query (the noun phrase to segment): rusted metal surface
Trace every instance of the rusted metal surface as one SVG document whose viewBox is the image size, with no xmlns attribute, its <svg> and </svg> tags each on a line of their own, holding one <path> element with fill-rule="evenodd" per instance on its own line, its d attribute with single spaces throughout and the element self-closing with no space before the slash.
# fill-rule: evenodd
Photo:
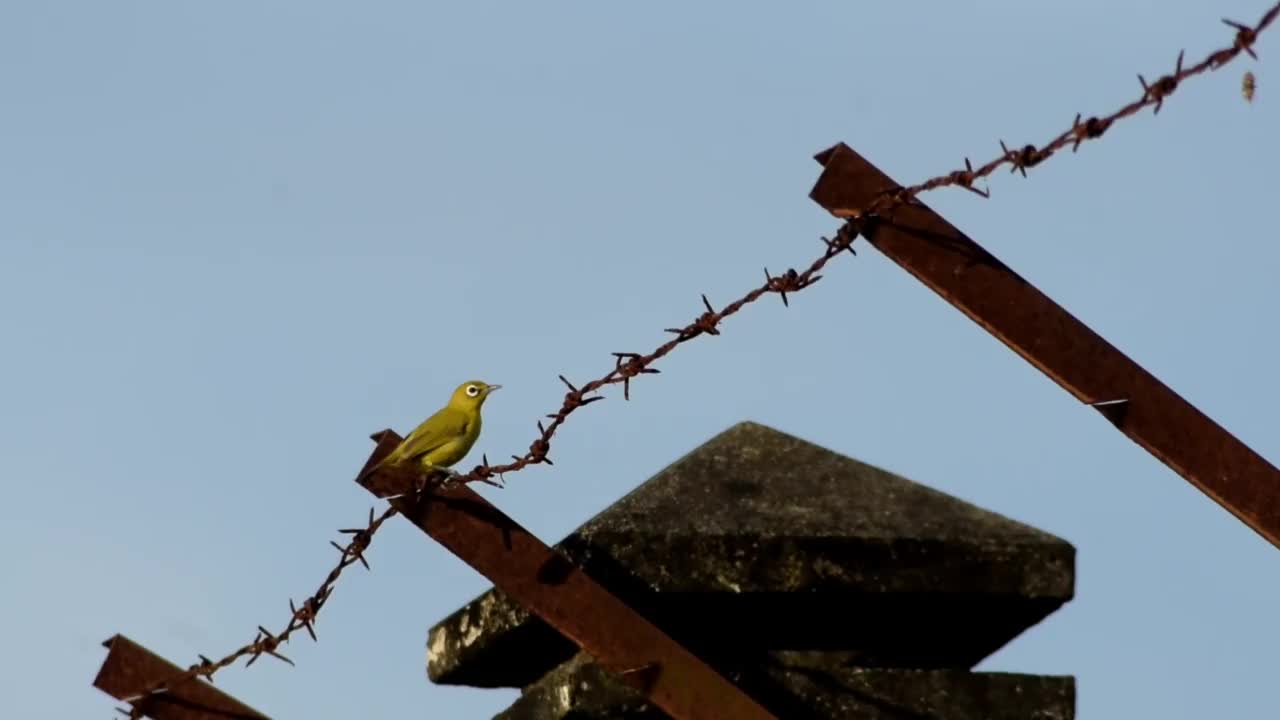
<svg viewBox="0 0 1280 720">
<path fill-rule="evenodd" d="M 451 488 L 396 496 L 390 502 L 405 517 L 592 656 L 602 666 L 613 671 L 676 720 L 768 720 L 774 716 L 691 653 L 591 579 L 584 572 L 462 483 Z M 378 444 L 360 474 L 362 486 L 383 497 L 409 492 L 410 485 L 389 483 L 380 473 L 364 475 L 402 440 L 394 431 L 385 430 L 372 436 Z"/>
<path fill-rule="evenodd" d="M 202 680 L 190 679 L 174 685 L 167 691 L 147 695 L 132 702 L 135 717 L 149 717 L 158 720 L 211 720 L 242 719 L 267 720 L 267 716 L 253 709 Z M 122 635 L 116 635 L 102 644 L 110 650 L 92 685 L 119 700 L 126 701 L 144 693 L 158 682 L 180 675 L 184 670 Z"/>
<path fill-rule="evenodd" d="M 1200 411 L 917 199 L 889 210 L 885 217 L 872 216 L 860 222 L 862 234 L 874 246 L 1080 400 L 1093 406 L 1121 431 L 1275 545 L 1280 546 L 1280 471 Z M 849 147 L 842 143 L 816 156 L 824 169 L 810 197 L 836 217 L 858 217 L 871 202 L 895 191 L 896 183 Z"/>
</svg>

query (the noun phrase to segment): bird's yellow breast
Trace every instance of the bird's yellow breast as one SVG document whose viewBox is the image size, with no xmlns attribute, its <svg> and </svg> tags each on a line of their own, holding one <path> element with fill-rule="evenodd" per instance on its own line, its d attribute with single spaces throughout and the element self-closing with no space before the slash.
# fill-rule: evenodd
<svg viewBox="0 0 1280 720">
<path fill-rule="evenodd" d="M 462 460 L 470 450 L 478 438 L 481 423 L 478 415 L 468 421 L 462 434 L 421 456 L 419 462 L 424 466 L 448 467 Z"/>
</svg>

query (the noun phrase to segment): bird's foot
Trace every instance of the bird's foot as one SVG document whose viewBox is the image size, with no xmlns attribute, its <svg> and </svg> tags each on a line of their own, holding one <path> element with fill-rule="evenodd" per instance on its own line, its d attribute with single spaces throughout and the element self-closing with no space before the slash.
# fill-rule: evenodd
<svg viewBox="0 0 1280 720">
<path fill-rule="evenodd" d="M 448 488 L 454 486 L 458 480 L 463 476 L 458 472 L 449 468 L 431 465 L 423 465 L 424 477 L 428 485 L 436 485 L 443 488 Z"/>
</svg>

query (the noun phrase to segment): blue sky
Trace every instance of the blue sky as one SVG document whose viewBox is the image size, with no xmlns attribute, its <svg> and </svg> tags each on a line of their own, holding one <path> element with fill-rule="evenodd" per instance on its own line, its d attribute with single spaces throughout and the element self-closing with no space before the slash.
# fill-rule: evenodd
<svg viewBox="0 0 1280 720">
<path fill-rule="evenodd" d="M 519 453 L 563 393 L 557 373 L 584 380 L 608 369 L 611 350 L 648 350 L 699 311 L 699 292 L 722 304 L 759 282 L 761 269 L 805 265 L 836 224 L 808 199 L 818 150 L 844 140 L 903 183 L 996 155 L 998 143 L 1044 142 L 1083 113 L 1109 112 L 1140 90 L 1135 74 L 1167 73 L 1181 47 L 1194 59 L 1231 39 L 1219 16 L 1255 21 L 1262 2 L 860 3 L 431 4 L 284 2 L 10 2 L 0 10 L 0 460 L 10 552 L 0 597 L 1 676 L 15 717 L 106 717 L 113 701 L 89 687 L 107 636 L 121 631 L 179 663 L 226 651 L 287 618 L 287 599 L 310 593 L 335 558 L 326 542 L 365 516 L 372 499 L 351 481 L 379 427 L 409 429 L 473 375 L 507 386 L 490 401 L 476 456 Z M 507 490 L 483 492 L 547 541 L 554 541 L 678 456 L 739 420 L 755 419 L 1066 537 L 1078 547 L 1077 599 L 982 664 L 988 669 L 1077 675 L 1080 717 L 1247 718 L 1273 715 L 1280 554 L 896 266 L 870 250 L 830 265 L 826 280 L 790 303 L 762 302 L 669 357 L 655 375 L 576 414 L 554 443 L 555 465 L 510 476 Z M 1276 269 L 1280 268 L 1272 211 L 1280 140 L 1273 38 L 1266 34 L 1251 59 L 1185 84 L 1161 112 L 1118 124 L 1104 139 L 1019 176 L 997 175 L 990 201 L 953 189 L 924 200 L 1271 461 L 1280 460 Z M 295 669 L 273 662 L 221 672 L 218 685 L 275 717 L 489 717 L 515 693 L 430 686 L 423 673 L 425 629 L 489 584 L 404 522 L 381 532 L 364 570 L 344 579 L 319 621 L 320 644 L 294 643 Z M 1249 68 L 1259 76 L 1255 103 L 1241 100 L 1240 77 Z"/>
</svg>

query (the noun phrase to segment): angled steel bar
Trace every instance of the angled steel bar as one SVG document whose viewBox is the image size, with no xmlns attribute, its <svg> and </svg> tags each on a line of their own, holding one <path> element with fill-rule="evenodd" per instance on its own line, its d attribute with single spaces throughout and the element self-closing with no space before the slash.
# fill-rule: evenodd
<svg viewBox="0 0 1280 720">
<path fill-rule="evenodd" d="M 168 691 L 155 694 L 130 702 L 143 716 L 160 720 L 270 720 L 266 716 L 202 680 L 194 679 L 177 685 Z M 127 701 L 157 683 L 179 675 L 184 670 L 122 635 L 115 635 L 102 644 L 110 650 L 92 685 L 121 701 Z"/>
<path fill-rule="evenodd" d="M 390 429 L 372 435 L 377 446 L 359 475 L 361 484 L 379 497 L 390 497 L 394 507 L 420 529 L 492 581 L 498 587 L 595 658 L 602 667 L 609 668 L 676 720 L 774 720 L 772 715 L 718 673 L 591 579 L 579 568 L 465 485 L 432 492 L 415 501 L 407 492 L 409 484 L 382 471 L 365 478 L 364 474 L 402 440 Z"/>
<path fill-rule="evenodd" d="M 863 219 L 862 234 L 878 249 L 1076 397 L 1101 412 L 1114 426 L 1273 544 L 1280 547 L 1280 471 L 925 205 L 915 200 L 890 210 L 885 216 Z M 854 218 L 877 197 L 900 186 L 842 142 L 815 157 L 824 169 L 809 197 L 838 218 Z"/>
</svg>

